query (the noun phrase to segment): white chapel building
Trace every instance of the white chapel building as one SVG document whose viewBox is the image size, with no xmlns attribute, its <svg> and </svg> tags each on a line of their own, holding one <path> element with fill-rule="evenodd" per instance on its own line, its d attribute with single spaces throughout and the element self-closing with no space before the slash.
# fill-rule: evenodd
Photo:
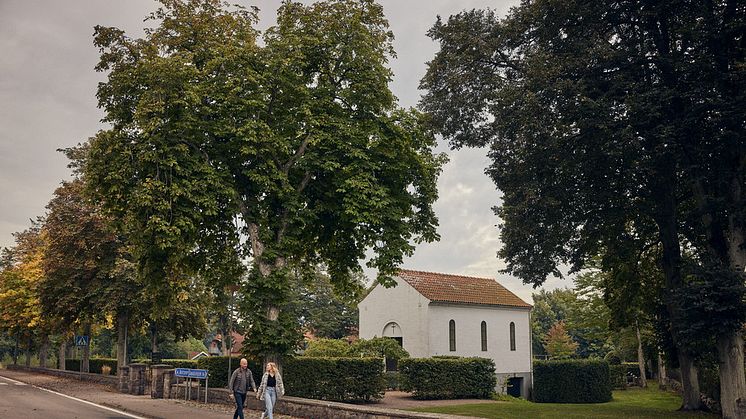
<svg viewBox="0 0 746 419">
<path fill-rule="evenodd" d="M 493 279 L 406 270 L 401 270 L 395 278 L 398 285 L 389 289 L 377 284 L 359 304 L 359 336 L 366 339 L 383 336 L 396 339 L 412 357 L 428 357 L 438 355 L 447 355 L 490 358 L 494 360 L 499 383 L 503 380 L 509 380 L 511 386 L 507 391 L 514 396 L 527 397 L 532 384 L 532 366 L 530 316 L 531 306 Z"/>
</svg>

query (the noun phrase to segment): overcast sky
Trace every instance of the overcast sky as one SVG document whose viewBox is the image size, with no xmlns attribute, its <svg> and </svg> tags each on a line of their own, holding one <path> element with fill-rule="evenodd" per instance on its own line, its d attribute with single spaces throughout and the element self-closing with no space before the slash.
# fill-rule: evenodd
<svg viewBox="0 0 746 419">
<path fill-rule="evenodd" d="M 45 206 L 59 182 L 70 177 L 65 158 L 56 149 L 72 146 L 88 138 L 101 128 L 101 112 L 96 106 L 95 92 L 97 83 L 104 77 L 93 70 L 99 53 L 92 45 L 93 25 L 117 26 L 132 36 L 142 36 L 143 17 L 158 6 L 153 0 L 74 0 L 60 1 L 38 0 L 0 0 L 0 248 L 13 244 L 12 233 L 27 228 L 30 219 L 43 214 Z M 497 227 L 498 220 L 490 208 L 499 202 L 499 193 L 483 171 L 488 164 L 485 150 L 470 149 L 451 151 L 442 143 L 439 151 L 446 151 L 451 158 L 439 180 L 439 201 L 434 205 L 440 221 L 441 242 L 420 245 L 412 258 L 405 260 L 404 268 L 497 278 L 502 284 L 529 302 L 533 290 L 517 279 L 497 273 L 505 264 L 495 256 L 500 244 Z M 391 88 L 403 106 L 416 106 L 422 92 L 416 88 L 437 47 L 425 34 L 438 15 L 445 17 L 466 9 L 492 7 L 502 14 L 519 1 L 495 0 L 379 0 L 383 5 L 395 36 L 395 47 L 398 57 L 391 63 L 395 75 Z M 262 29 L 274 23 L 279 0 L 254 2 L 231 1 L 259 7 Z M 572 285 L 569 281 L 550 279 L 545 288 Z"/>
</svg>

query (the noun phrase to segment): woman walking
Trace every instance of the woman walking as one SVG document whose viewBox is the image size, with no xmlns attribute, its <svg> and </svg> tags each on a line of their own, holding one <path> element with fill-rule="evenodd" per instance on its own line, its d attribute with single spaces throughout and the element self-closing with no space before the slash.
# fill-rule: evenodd
<svg viewBox="0 0 746 419">
<path fill-rule="evenodd" d="M 266 370 L 262 377 L 261 383 L 256 395 L 257 399 L 264 400 L 265 404 L 265 412 L 262 413 L 261 418 L 264 419 L 266 414 L 268 419 L 273 419 L 273 411 L 277 398 L 284 396 L 285 392 L 282 378 L 274 362 L 267 362 Z"/>
</svg>

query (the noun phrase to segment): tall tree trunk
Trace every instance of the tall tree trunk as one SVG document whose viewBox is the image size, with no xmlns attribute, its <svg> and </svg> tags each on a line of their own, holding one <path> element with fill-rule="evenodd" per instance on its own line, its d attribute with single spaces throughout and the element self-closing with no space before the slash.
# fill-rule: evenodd
<svg viewBox="0 0 746 419">
<path fill-rule="evenodd" d="M 746 385 L 746 376 L 744 376 L 744 345 L 743 338 L 740 331 L 735 333 L 722 336 L 717 340 L 717 346 L 719 361 L 722 417 L 729 419 L 737 419 L 746 418 Z"/>
<path fill-rule="evenodd" d="M 666 366 L 660 353 L 658 353 L 658 377 L 659 389 L 664 390 L 667 388 L 668 381 L 667 376 Z"/>
<path fill-rule="evenodd" d="M 116 349 L 117 355 L 117 371 L 121 371 L 121 367 L 126 366 L 127 364 L 127 335 L 129 324 L 129 313 L 125 310 L 120 310 L 117 314 L 117 345 Z"/>
<path fill-rule="evenodd" d="M 718 337 L 717 346 L 719 361 L 719 370 L 721 394 L 720 400 L 723 418 L 746 418 L 746 372 L 744 368 L 744 342 L 741 329 L 728 334 Z M 746 263 L 746 252 L 743 247 L 744 237 L 741 220 L 735 220 L 732 215 L 729 219 L 728 244 L 728 257 L 731 269 L 743 276 Z M 740 199 L 740 187 L 736 196 Z"/>
<path fill-rule="evenodd" d="M 667 298 L 665 298 L 667 311 L 670 319 L 672 340 L 677 349 L 681 372 L 683 395 L 681 410 L 698 410 L 702 407 L 696 366 L 691 356 L 687 354 L 684 345 L 679 341 L 676 331 L 682 323 L 682 311 L 678 301 L 674 301 L 673 296 L 683 285 L 681 269 L 681 251 L 678 227 L 677 205 L 676 198 L 674 194 L 676 182 L 675 174 L 671 161 L 666 162 L 664 158 L 661 165 L 659 176 L 660 185 L 655 193 L 658 206 L 656 217 L 662 248 L 662 254 L 661 263 L 665 278 Z"/>
<path fill-rule="evenodd" d="M 41 340 L 39 352 L 39 366 L 43 368 L 47 368 L 47 361 L 49 346 L 49 338 L 47 334 L 43 334 Z"/>
<path fill-rule="evenodd" d="M 645 361 L 642 343 L 640 330 L 638 321 L 635 325 L 637 341 L 638 345 L 637 350 L 638 360 L 638 364 L 640 375 L 640 386 L 643 388 L 647 388 L 646 372 L 645 365 Z"/>
<path fill-rule="evenodd" d="M 66 341 L 64 335 L 61 338 L 61 342 L 58 351 L 58 369 L 63 370 L 65 370 L 66 352 Z"/>
<path fill-rule="evenodd" d="M 32 344 L 33 340 L 31 335 L 29 335 L 29 336 L 26 343 L 25 356 L 25 365 L 28 367 L 32 366 L 31 365 L 31 352 Z"/>
<path fill-rule="evenodd" d="M 19 334 L 20 333 L 16 332 L 15 337 L 14 347 L 13 354 L 13 364 L 16 365 L 18 364 L 18 360 L 19 340 Z"/>
<path fill-rule="evenodd" d="M 81 365 L 82 372 L 86 373 L 90 372 L 90 346 L 91 324 L 87 322 L 84 327 L 84 332 L 83 334 L 89 337 L 89 344 L 83 347 L 83 353 Z"/>
<path fill-rule="evenodd" d="M 155 353 L 158 352 L 158 346 L 157 341 L 158 337 L 157 330 L 157 326 L 154 324 L 152 324 L 150 330 L 151 328 L 151 353 Z"/>
</svg>

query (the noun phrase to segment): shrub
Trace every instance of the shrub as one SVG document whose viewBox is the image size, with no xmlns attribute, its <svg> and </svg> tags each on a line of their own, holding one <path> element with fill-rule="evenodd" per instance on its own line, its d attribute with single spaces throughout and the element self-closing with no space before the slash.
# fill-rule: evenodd
<svg viewBox="0 0 746 419">
<path fill-rule="evenodd" d="M 303 355 L 309 357 L 343 357 L 347 356 L 350 349 L 350 345 L 347 341 L 339 339 L 330 339 L 320 338 L 308 342 L 308 345 Z"/>
<path fill-rule="evenodd" d="M 619 364 L 609 366 L 611 386 L 615 389 L 626 389 L 627 379 L 627 366 Z"/>
<path fill-rule="evenodd" d="M 225 356 L 217 356 L 213 357 L 204 357 L 196 360 L 196 366 L 191 366 L 186 368 L 191 368 L 204 369 L 208 370 L 208 383 L 210 388 L 225 388 L 228 386 L 229 376 L 240 364 L 240 358 L 236 357 L 232 357 L 230 364 L 231 372 L 228 371 L 229 365 L 229 357 Z M 257 361 L 249 360 L 248 366 L 252 373 L 258 387 L 263 371 L 262 363 Z"/>
<path fill-rule="evenodd" d="M 542 403 L 550 402 L 563 403 L 596 403 L 607 402 L 611 400 L 612 384 L 608 362 L 604 360 L 552 360 L 548 361 L 534 361 L 534 401 Z"/>
<path fill-rule="evenodd" d="M 382 398 L 385 390 L 386 382 L 383 369 L 383 360 L 379 358 L 330 358 L 298 357 L 284 361 L 283 367 L 283 378 L 287 394 L 293 396 L 334 401 L 365 401 L 378 400 Z"/>
<path fill-rule="evenodd" d="M 414 358 L 401 360 L 399 366 L 401 377 L 401 386 L 403 390 L 412 392 L 414 398 L 421 399 L 488 398 L 493 394 L 496 384 L 495 365 L 491 359 L 479 358 Z"/>
<path fill-rule="evenodd" d="M 398 342 L 393 339 L 384 337 L 377 337 L 369 339 L 360 339 L 351 344 L 343 339 L 326 339 L 322 338 L 309 341 L 303 356 L 310 357 L 371 357 L 392 359 L 397 360 L 409 357 L 409 353 L 400 346 Z"/>
<path fill-rule="evenodd" d="M 161 363 L 165 365 L 169 365 L 175 368 L 197 368 L 197 360 L 183 359 L 163 359 Z"/>
<path fill-rule="evenodd" d="M 349 356 L 356 357 L 374 357 L 398 360 L 406 358 L 409 358 L 409 354 L 398 342 L 393 339 L 385 337 L 377 337 L 366 340 L 367 339 L 359 339 L 349 347 Z"/>
<path fill-rule="evenodd" d="M 385 371 L 386 385 L 386 390 L 400 390 L 400 373 L 397 371 Z"/>
</svg>

